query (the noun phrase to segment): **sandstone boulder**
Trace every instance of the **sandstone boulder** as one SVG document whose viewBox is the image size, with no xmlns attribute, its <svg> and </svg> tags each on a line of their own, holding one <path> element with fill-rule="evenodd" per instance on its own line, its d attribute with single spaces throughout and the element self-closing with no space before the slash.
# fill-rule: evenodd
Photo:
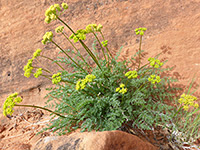
<svg viewBox="0 0 200 150">
<path fill-rule="evenodd" d="M 77 132 L 72 134 L 68 136 L 52 137 L 46 137 L 38 141 L 34 147 L 33 146 L 33 150 L 155 150 L 159 148 L 157 148 L 151 144 L 147 142 L 145 142 L 139 138 L 137 136 L 120 131 L 110 131 L 98 132 L 92 131 L 94 132 L 77 133 Z"/>
</svg>

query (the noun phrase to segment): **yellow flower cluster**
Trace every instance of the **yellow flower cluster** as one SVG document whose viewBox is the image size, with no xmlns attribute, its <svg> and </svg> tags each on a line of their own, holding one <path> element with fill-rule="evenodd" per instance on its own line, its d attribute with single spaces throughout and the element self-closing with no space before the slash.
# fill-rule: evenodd
<svg viewBox="0 0 200 150">
<path fill-rule="evenodd" d="M 34 53 L 33 55 L 33 59 L 38 58 L 36 57 L 40 56 L 40 54 L 42 50 L 41 49 L 37 49 Z"/>
<path fill-rule="evenodd" d="M 61 73 L 56 73 L 58 74 L 53 74 L 52 77 L 52 83 L 54 84 L 58 84 L 61 80 Z"/>
<path fill-rule="evenodd" d="M 127 87 L 126 89 L 124 84 L 120 84 L 120 87 L 116 88 L 116 92 L 118 92 L 124 94 L 127 92 Z"/>
<path fill-rule="evenodd" d="M 36 73 L 34 73 L 35 78 L 38 78 L 41 74 L 42 76 L 42 68 L 40 68 L 36 70 Z"/>
<path fill-rule="evenodd" d="M 97 24 L 88 24 L 90 25 L 86 26 L 86 29 L 85 29 L 87 33 L 96 32 L 94 31 L 99 32 L 100 32 L 103 27 L 100 23 L 97 27 Z"/>
<path fill-rule="evenodd" d="M 85 29 L 81 29 L 76 31 L 76 33 L 71 35 L 69 38 L 69 39 L 73 39 L 75 44 L 77 42 L 80 40 L 85 40 L 86 38 L 86 34 L 93 32 L 100 32 L 103 26 L 100 24 L 98 26 L 95 24 L 89 24 Z M 105 44 L 107 44 L 106 42 Z"/>
<path fill-rule="evenodd" d="M 129 71 L 124 75 L 127 77 L 129 78 L 127 79 L 137 78 L 138 74 L 137 75 L 137 71 L 133 70 L 134 71 Z"/>
<path fill-rule="evenodd" d="M 55 30 L 56 33 L 62 33 L 64 29 L 64 26 L 58 26 Z"/>
<path fill-rule="evenodd" d="M 50 23 L 51 21 L 56 20 L 61 11 L 61 8 L 59 4 L 53 4 L 55 5 L 51 5 L 45 12 L 45 17 L 46 15 L 45 21 L 46 23 Z M 64 10 L 68 9 L 68 7 L 67 3 L 62 3 L 62 5 L 61 5 Z"/>
<path fill-rule="evenodd" d="M 154 74 L 152 75 L 148 78 L 148 82 L 149 81 L 153 84 L 157 83 L 155 82 L 159 83 L 161 81 L 160 76 L 155 76 Z"/>
<path fill-rule="evenodd" d="M 44 36 L 43 37 L 42 43 L 45 45 L 47 42 L 51 42 L 53 37 L 53 33 L 50 31 L 51 32 L 46 32 Z"/>
<path fill-rule="evenodd" d="M 75 44 L 77 42 L 80 40 L 85 40 L 86 38 L 86 34 L 87 34 L 86 30 L 82 29 L 79 29 L 79 31 L 78 29 L 76 33 L 71 35 L 69 38 L 69 39 L 73 39 Z"/>
<path fill-rule="evenodd" d="M 24 76 L 28 78 L 29 78 L 31 74 L 33 69 L 32 65 L 33 59 L 29 59 L 27 64 L 24 66 L 23 70 L 25 71 Z"/>
<path fill-rule="evenodd" d="M 92 74 L 88 74 L 85 78 L 86 79 L 84 79 L 77 81 L 76 86 L 76 90 L 84 89 L 86 87 L 87 83 L 92 82 L 96 77 L 96 76 Z"/>
<path fill-rule="evenodd" d="M 4 116 L 11 115 L 12 115 L 13 111 L 14 113 L 13 107 L 14 107 L 16 103 L 18 103 L 22 102 L 22 98 L 21 97 L 17 97 L 18 95 L 18 93 L 14 93 L 10 95 L 9 95 L 5 101 L 3 107 L 3 114 Z"/>
<path fill-rule="evenodd" d="M 199 106 L 199 104 L 194 102 L 198 100 L 197 99 L 195 96 L 190 95 L 182 94 L 180 99 L 177 101 L 181 104 L 183 104 L 183 109 L 187 111 L 188 111 L 189 107 L 189 106 L 193 106 L 194 108 L 198 108 Z"/>
<path fill-rule="evenodd" d="M 143 28 L 139 27 L 141 28 L 136 28 L 135 31 L 136 35 L 141 34 L 139 35 L 144 35 L 144 33 L 147 29 L 148 28 Z"/>
<path fill-rule="evenodd" d="M 66 3 L 62 3 L 61 6 L 62 6 L 64 10 L 68 9 L 68 4 Z"/>
<path fill-rule="evenodd" d="M 108 43 L 108 40 L 103 41 L 101 42 L 104 48 L 105 47 L 106 47 Z"/>
<path fill-rule="evenodd" d="M 23 70 L 25 71 L 24 74 L 25 77 L 29 78 L 32 72 L 33 68 L 32 64 L 34 59 L 38 57 L 38 55 L 39 57 L 42 50 L 41 49 L 37 49 L 33 54 L 33 55 L 32 59 L 29 59 L 27 64 L 24 66 Z M 36 78 L 42 74 L 42 68 L 38 69 L 34 75 Z"/>
<path fill-rule="evenodd" d="M 151 66 L 155 68 L 158 68 L 162 66 L 163 64 L 164 63 L 160 62 L 160 60 L 153 58 L 150 57 L 148 60 L 149 61 Z"/>
</svg>

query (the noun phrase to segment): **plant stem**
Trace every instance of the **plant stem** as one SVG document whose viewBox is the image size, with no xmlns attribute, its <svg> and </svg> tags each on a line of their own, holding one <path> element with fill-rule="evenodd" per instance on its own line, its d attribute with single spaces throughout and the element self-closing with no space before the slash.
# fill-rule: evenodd
<svg viewBox="0 0 200 150">
<path fill-rule="evenodd" d="M 92 52 L 84 43 L 84 42 L 77 37 L 76 34 L 71 27 L 67 25 L 64 21 L 57 16 L 57 19 L 62 22 L 65 26 L 67 26 L 70 31 L 79 39 L 79 41 L 84 48 L 94 61 L 101 70 L 102 70 L 100 65 L 99 65 L 98 61 L 95 56 Z"/>
<path fill-rule="evenodd" d="M 177 117 L 175 116 L 179 113 L 183 106 L 180 105 L 178 111 L 174 114 L 172 118 Z"/>
<path fill-rule="evenodd" d="M 102 70 L 101 66 L 99 64 L 97 59 L 90 49 L 86 46 L 82 40 L 79 40 L 79 41 L 88 53 L 92 58 L 97 65 L 100 69 L 101 70 Z"/>
<path fill-rule="evenodd" d="M 142 39 L 142 35 L 140 35 L 140 39 L 139 48 L 139 63 L 138 68 L 140 68 L 141 60 L 141 51 Z"/>
<path fill-rule="evenodd" d="M 50 80 L 52 79 L 50 78 L 46 75 L 40 75 L 42 76 Z"/>
<path fill-rule="evenodd" d="M 113 57 L 108 48 L 107 47 L 106 45 L 106 49 L 107 53 L 112 57 L 113 60 Z M 105 41 L 105 39 L 102 32 L 100 30 L 100 33 L 104 41 Z"/>
<path fill-rule="evenodd" d="M 61 19 L 57 16 L 57 19 L 62 22 L 65 26 L 68 26 L 67 27 L 75 36 L 75 33 L 71 27 L 69 26 L 68 25 L 69 24 L 67 24 Z"/>
<path fill-rule="evenodd" d="M 38 106 L 32 105 L 23 105 L 15 104 L 15 106 L 29 107 L 43 109 L 41 110 L 45 110 L 54 114 L 60 117 L 65 118 L 66 118 L 66 117 L 58 113 L 46 108 Z"/>
<path fill-rule="evenodd" d="M 42 70 L 46 71 L 48 73 L 53 74 L 51 72 L 47 70 L 42 68 Z M 34 68 L 39 68 L 41 67 L 37 67 L 31 66 Z"/>
<path fill-rule="evenodd" d="M 44 68 L 43 64 L 36 58 L 35 60 Z M 51 74 L 53 73 L 49 70 L 47 69 L 43 69 L 45 70 L 49 73 Z"/>
<path fill-rule="evenodd" d="M 79 51 L 75 46 L 70 40 L 64 32 L 62 32 L 62 35 L 69 41 L 67 42 L 71 42 L 70 43 L 77 52 L 77 53 L 81 53 Z M 80 55 L 79 57 L 85 62 L 85 64 L 91 68 L 91 67 L 85 60 L 81 54 Z"/>
<path fill-rule="evenodd" d="M 70 60 L 74 63 L 82 70 L 86 73 L 87 73 L 82 67 L 69 56 L 63 49 L 52 40 L 51 42 L 59 48 Z"/>
<path fill-rule="evenodd" d="M 58 99 L 58 98 L 55 97 L 50 94 L 49 96 L 50 96 L 55 99 L 59 101 L 59 102 L 63 102 L 64 103 L 72 109 L 75 110 L 77 109 L 74 108 L 70 105 L 63 101 Z"/>
<path fill-rule="evenodd" d="M 52 61 L 54 61 L 54 60 L 46 56 L 40 55 L 42 57 L 48 59 Z M 63 70 L 65 70 L 58 62 L 54 62 Z"/>
<path fill-rule="evenodd" d="M 94 32 L 92 32 L 95 37 L 100 45 L 102 51 L 105 59 L 107 62 L 106 57 L 104 50 L 100 41 L 97 36 Z"/>
</svg>

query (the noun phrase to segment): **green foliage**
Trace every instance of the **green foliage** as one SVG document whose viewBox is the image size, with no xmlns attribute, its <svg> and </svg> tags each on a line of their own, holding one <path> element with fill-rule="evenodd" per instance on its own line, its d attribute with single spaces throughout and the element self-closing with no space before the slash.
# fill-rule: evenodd
<svg viewBox="0 0 200 150">
<path fill-rule="evenodd" d="M 174 81 L 167 78 L 163 78 L 159 84 L 152 84 L 147 80 L 151 74 L 158 74 L 164 70 L 160 69 L 154 68 L 149 65 L 144 66 L 138 70 L 138 78 L 130 79 L 124 75 L 129 71 L 129 62 L 125 61 L 121 62 L 116 59 L 111 60 L 108 67 L 107 61 L 103 60 L 99 60 L 102 70 L 96 67 L 90 73 L 96 76 L 93 82 L 89 84 L 82 90 L 76 90 L 76 82 L 81 79 L 84 79 L 87 74 L 83 72 L 69 60 L 64 58 L 59 58 L 59 62 L 69 64 L 74 68 L 74 72 L 70 73 L 66 71 L 62 71 L 62 79 L 65 84 L 59 85 L 51 91 L 48 95 L 52 95 L 63 102 L 59 103 L 55 103 L 56 112 L 65 115 L 67 118 L 60 118 L 53 121 L 49 128 L 53 128 L 55 132 L 58 130 L 62 132 L 66 130 L 70 131 L 74 128 L 82 128 L 82 131 L 101 130 L 101 131 L 108 130 L 115 130 L 121 127 L 122 125 L 134 120 L 132 126 L 138 125 L 136 126 L 142 129 L 152 129 L 153 126 L 159 124 L 164 124 L 170 120 L 168 112 L 172 108 L 164 103 L 164 99 L 172 100 L 173 94 L 167 91 L 171 91 L 175 90 L 166 84 Z M 116 88 L 119 88 L 120 83 L 124 83 L 127 89 L 127 93 L 123 94 L 116 92 Z"/>
<path fill-rule="evenodd" d="M 56 11 L 57 7 L 60 8 L 58 4 L 51 6 L 46 12 L 46 17 L 54 16 L 48 23 L 54 20 L 58 20 L 73 33 L 68 37 L 63 26 L 59 26 L 56 31 L 62 34 L 70 43 L 73 46 L 74 50 L 65 50 L 54 41 L 52 32 L 48 32 L 44 35 L 42 43 L 50 42 L 59 48 L 61 53 L 67 56 L 65 57 L 58 57 L 58 59 L 52 61 L 57 63 L 62 70 L 59 70 L 59 80 L 49 71 L 52 77 L 51 80 L 56 84 L 55 88 L 52 88 L 47 96 L 48 98 L 48 105 L 55 109 L 55 113 L 62 115 L 56 119 L 52 119 L 51 123 L 47 129 L 52 129 L 61 133 L 72 130 L 73 129 L 80 128 L 84 131 L 98 130 L 102 131 L 107 130 L 116 130 L 126 124 L 130 124 L 134 127 L 136 126 L 140 129 L 151 129 L 157 125 L 165 125 L 166 123 L 171 121 L 170 114 L 171 106 L 165 104 L 165 100 L 171 101 L 175 95 L 173 93 L 176 88 L 170 87 L 175 80 L 168 77 L 162 76 L 160 79 L 161 74 L 168 69 L 162 68 L 164 62 L 160 62 L 157 57 L 148 59 L 149 63 L 145 65 L 141 66 L 141 54 L 143 51 L 141 50 L 142 38 L 147 29 L 145 28 L 137 28 L 135 31 L 140 38 L 139 50 L 131 59 L 131 61 L 127 60 L 121 61 L 118 60 L 121 50 L 113 57 L 108 48 L 109 45 L 108 40 L 105 39 L 102 32 L 103 25 L 90 24 L 83 29 L 80 29 L 75 32 L 60 18 L 60 10 Z M 99 45 L 103 54 L 103 58 L 100 58 L 96 52 L 95 44 L 93 44 L 93 51 L 89 49 L 87 45 L 82 41 L 87 38 L 87 34 L 93 34 L 95 39 L 95 43 Z M 73 43 L 79 42 L 89 56 L 83 57 L 80 52 Z M 133 66 L 132 63 L 136 64 L 136 57 L 139 57 L 139 65 L 129 69 L 129 66 Z M 66 71 L 60 64 L 65 65 L 73 69 L 71 72 Z M 95 65 L 90 65 L 88 62 L 88 58 L 94 61 Z M 70 53 L 73 54 L 74 58 L 71 57 Z M 96 35 L 100 32 L 100 36 Z"/>
</svg>

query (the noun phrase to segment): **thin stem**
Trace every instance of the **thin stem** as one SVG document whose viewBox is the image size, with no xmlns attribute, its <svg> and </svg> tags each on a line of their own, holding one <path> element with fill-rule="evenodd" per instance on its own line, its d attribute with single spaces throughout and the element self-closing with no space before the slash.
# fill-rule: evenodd
<svg viewBox="0 0 200 150">
<path fill-rule="evenodd" d="M 27 107 L 38 108 L 44 110 L 45 110 L 54 114 L 60 117 L 65 118 L 66 118 L 66 117 L 58 113 L 46 108 L 38 106 L 32 105 L 23 105 L 15 104 L 15 106 Z"/>
<path fill-rule="evenodd" d="M 64 25 L 68 27 L 71 32 L 75 35 L 75 33 L 71 27 L 67 25 L 64 21 L 57 16 L 57 19 L 63 23 Z"/>
<path fill-rule="evenodd" d="M 112 57 L 113 60 L 113 57 L 108 48 L 107 47 L 106 45 L 106 49 L 107 53 Z M 105 39 L 103 34 L 100 30 L 100 33 L 104 41 L 105 41 Z"/>
<path fill-rule="evenodd" d="M 93 90 L 93 88 L 89 86 L 88 89 L 95 93 L 97 96 L 98 97 L 99 97 L 95 90 Z"/>
<path fill-rule="evenodd" d="M 140 39 L 139 48 L 139 64 L 138 68 L 140 68 L 141 60 L 141 51 L 142 39 L 142 35 L 140 35 Z"/>
<path fill-rule="evenodd" d="M 137 72 L 148 65 L 149 64 L 151 64 L 149 62 L 147 63 L 140 68 L 138 68 Z"/>
<path fill-rule="evenodd" d="M 46 75 L 40 75 L 42 76 L 50 80 L 52 79 L 50 78 Z"/>
<path fill-rule="evenodd" d="M 95 56 L 91 51 L 84 43 L 84 42 L 77 37 L 79 40 L 79 41 L 83 47 L 84 47 L 87 52 L 92 58 L 99 68 L 102 70 L 100 65 L 99 65 L 98 61 Z M 70 31 L 76 36 L 76 34 L 70 26 L 69 26 L 62 20 L 57 16 L 57 19 L 62 22 L 65 26 L 67 26 Z"/>
<path fill-rule="evenodd" d="M 71 109 L 76 110 L 76 109 L 72 107 L 72 106 L 61 100 L 55 97 L 50 94 L 49 96 L 50 96 L 55 99 L 59 101 L 59 102 L 63 102 L 64 103 L 71 108 Z"/>
<path fill-rule="evenodd" d="M 46 72 L 51 74 L 52 73 L 47 70 L 42 68 L 42 70 L 46 71 Z M 34 68 L 39 68 L 41 67 L 37 67 L 31 66 Z"/>
<path fill-rule="evenodd" d="M 34 59 L 44 68 L 45 68 L 41 62 L 36 58 Z M 48 73 L 52 74 L 52 72 L 50 70 L 46 69 L 45 69 Z"/>
<path fill-rule="evenodd" d="M 104 56 L 105 60 L 107 61 L 105 53 L 101 43 L 97 36 L 94 32 L 92 32 L 95 37 L 97 40 L 100 46 Z"/>
<path fill-rule="evenodd" d="M 70 40 L 64 32 L 62 32 L 62 35 L 69 41 L 67 42 L 71 42 L 70 43 L 77 52 L 77 53 L 81 53 L 79 51 L 75 46 Z M 85 62 L 85 64 L 91 68 L 91 67 L 85 60 L 81 54 L 80 55 L 79 57 Z"/>
<path fill-rule="evenodd" d="M 178 111 L 174 114 L 172 118 L 177 117 L 175 116 L 179 113 L 183 106 L 180 105 Z"/>
<path fill-rule="evenodd" d="M 70 60 L 74 63 L 82 70 L 86 73 L 87 73 L 82 67 L 69 56 L 63 49 L 52 40 L 51 42 L 59 48 Z"/>
<path fill-rule="evenodd" d="M 99 64 L 97 59 L 90 49 L 86 46 L 82 40 L 79 40 L 79 41 L 88 53 L 92 58 L 97 65 L 100 69 L 101 70 L 102 70 L 100 65 Z"/>
<path fill-rule="evenodd" d="M 48 59 L 52 61 L 54 61 L 54 60 L 46 56 L 40 55 L 42 57 Z M 65 70 L 58 62 L 54 62 L 63 70 Z"/>
</svg>

